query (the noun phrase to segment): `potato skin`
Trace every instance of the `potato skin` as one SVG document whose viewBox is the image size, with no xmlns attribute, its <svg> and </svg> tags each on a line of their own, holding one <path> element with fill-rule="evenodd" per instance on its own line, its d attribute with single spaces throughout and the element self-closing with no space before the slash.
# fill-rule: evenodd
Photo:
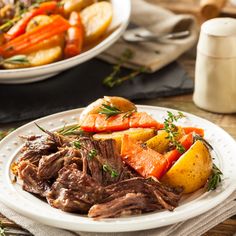
<svg viewBox="0 0 236 236">
<path fill-rule="evenodd" d="M 160 181 L 172 186 L 177 187 L 184 187 L 184 193 L 190 193 L 195 191 L 199 189 L 205 185 L 208 179 L 212 172 L 212 159 L 210 153 L 208 149 L 203 142 L 198 140 L 191 147 L 187 152 L 183 154 L 180 158 L 163 177 Z"/>
<path fill-rule="evenodd" d="M 132 111 L 136 111 L 137 109 L 134 103 L 122 97 L 110 96 L 104 96 L 104 98 L 100 98 L 88 105 L 83 111 L 80 116 L 80 121 L 81 121 L 89 114 L 98 114 L 102 107 L 102 104 L 108 104 L 117 108 L 122 112 Z"/>
<path fill-rule="evenodd" d="M 93 135 L 93 138 L 96 140 L 101 140 L 114 139 L 116 142 L 116 144 L 119 151 L 121 148 L 121 141 L 124 134 L 128 134 L 133 140 L 137 141 L 144 142 L 149 139 L 153 137 L 155 134 L 156 133 L 154 129 L 148 128 L 130 128 L 130 129 L 122 131 L 119 131 L 111 133 L 101 133 Z"/>
</svg>

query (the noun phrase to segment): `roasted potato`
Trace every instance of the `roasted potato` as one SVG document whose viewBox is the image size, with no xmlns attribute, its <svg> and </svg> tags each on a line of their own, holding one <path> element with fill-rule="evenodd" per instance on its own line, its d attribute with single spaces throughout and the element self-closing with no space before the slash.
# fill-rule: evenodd
<svg viewBox="0 0 236 236">
<path fill-rule="evenodd" d="M 112 20 L 112 7 L 111 3 L 105 1 L 101 1 L 93 4 L 89 6 L 82 10 L 80 14 L 82 22 L 84 26 L 85 32 L 85 43 L 87 44 L 92 43 L 98 40 L 105 32 L 110 24 Z"/>
<path fill-rule="evenodd" d="M 184 193 L 190 193 L 195 191 L 205 185 L 212 171 L 212 159 L 210 153 L 208 149 L 203 142 L 198 140 L 192 146 L 187 152 L 183 154 L 180 158 L 170 169 L 162 178 L 161 181 L 169 185 L 176 187 L 184 187 Z"/>
<path fill-rule="evenodd" d="M 146 143 L 148 147 L 162 154 L 167 151 L 168 147 L 169 147 L 170 141 L 168 138 L 168 133 L 166 131 L 162 130 L 160 130 L 157 135 L 147 141 Z M 184 132 L 182 128 L 180 127 L 178 127 L 178 134 L 176 138 L 177 140 L 181 138 L 184 134 Z"/>
<path fill-rule="evenodd" d="M 96 134 L 92 137 L 96 140 L 100 140 L 113 139 L 116 141 L 116 144 L 119 151 L 121 147 L 121 140 L 124 134 L 128 134 L 133 140 L 138 141 L 144 142 L 149 139 L 155 135 L 155 133 L 154 129 L 146 128 L 130 128 L 130 129 L 123 131 L 119 131 L 111 133 L 102 133 Z"/>
<path fill-rule="evenodd" d="M 94 0 L 65 0 L 63 7 L 64 10 L 64 14 L 68 16 L 72 11 L 78 11 L 78 12 L 82 10 L 84 8 L 94 3 L 96 1 Z"/>
<path fill-rule="evenodd" d="M 125 98 L 112 96 L 113 97 L 105 96 L 104 97 L 104 98 L 97 99 L 97 100 L 86 107 L 82 113 L 81 112 L 80 118 L 81 122 L 88 114 L 94 114 L 99 113 L 100 109 L 101 111 L 102 104 L 108 104 L 117 108 L 121 111 L 123 112 L 132 111 L 136 111 L 137 109 L 135 105 L 133 103 L 126 99 Z"/>
</svg>

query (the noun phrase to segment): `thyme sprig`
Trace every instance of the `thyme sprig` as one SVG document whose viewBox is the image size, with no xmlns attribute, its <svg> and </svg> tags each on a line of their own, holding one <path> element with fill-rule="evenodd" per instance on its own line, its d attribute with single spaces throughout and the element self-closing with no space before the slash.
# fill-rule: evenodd
<svg viewBox="0 0 236 236">
<path fill-rule="evenodd" d="M 26 55 L 17 55 L 6 59 L 3 59 L 1 56 L 0 59 L 0 65 L 2 65 L 6 63 L 8 64 L 12 64 L 17 65 L 22 64 L 29 63 L 29 61 Z"/>
<path fill-rule="evenodd" d="M 185 149 L 181 143 L 177 140 L 177 137 L 179 133 L 178 131 L 178 127 L 173 123 L 176 122 L 180 119 L 186 116 L 181 112 L 178 112 L 178 115 L 174 115 L 172 112 L 168 111 L 167 112 L 167 118 L 165 118 L 164 123 L 164 129 L 167 133 L 167 137 L 165 138 L 169 139 L 171 144 L 176 147 L 177 150 L 181 153 L 182 153 L 186 150 Z"/>
<path fill-rule="evenodd" d="M 223 174 L 219 168 L 213 163 L 212 172 L 212 173 L 208 181 L 207 191 L 208 189 L 208 191 L 213 190 L 215 190 L 221 182 L 222 180 L 222 176 Z"/>
<path fill-rule="evenodd" d="M 116 170 L 112 169 L 112 167 L 106 164 L 103 165 L 103 170 L 106 172 L 110 173 L 111 177 L 114 178 L 119 176 L 118 172 Z"/>
<path fill-rule="evenodd" d="M 125 49 L 120 58 L 118 59 L 117 64 L 116 63 L 113 67 L 113 70 L 110 75 L 107 76 L 103 81 L 103 85 L 108 86 L 106 87 L 112 88 L 119 85 L 128 80 L 132 80 L 133 79 L 141 73 L 145 72 L 146 70 L 146 68 L 145 67 L 141 67 L 133 71 L 127 75 L 123 76 L 120 77 L 119 75 L 121 72 L 121 67 L 135 56 L 133 51 L 129 49 Z"/>
<path fill-rule="evenodd" d="M 90 150 L 83 145 L 82 144 L 79 140 L 77 140 L 73 142 L 74 147 L 78 149 L 84 149 L 88 151 L 88 155 L 87 156 L 88 160 L 92 160 L 98 153 L 96 149 L 92 149 Z"/>
</svg>

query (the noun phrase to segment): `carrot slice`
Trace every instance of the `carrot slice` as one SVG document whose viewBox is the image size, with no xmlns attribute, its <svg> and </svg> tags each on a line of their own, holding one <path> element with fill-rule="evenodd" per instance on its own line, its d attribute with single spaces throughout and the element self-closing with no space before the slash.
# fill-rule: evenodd
<svg viewBox="0 0 236 236">
<path fill-rule="evenodd" d="M 38 8 L 36 8 L 29 12 L 25 13 L 21 19 L 12 27 L 10 29 L 5 35 L 6 39 L 8 40 L 12 40 L 18 36 L 24 33 L 27 26 L 27 25 L 32 18 L 38 15 L 51 13 L 55 11 L 58 5 L 59 4 L 55 1 L 51 1 L 49 2 L 41 3 Z"/>
<path fill-rule="evenodd" d="M 168 152 L 164 155 L 166 159 L 168 164 L 167 166 L 167 170 L 169 170 L 176 161 L 181 157 L 182 153 L 177 150 L 178 149 L 174 149 Z M 186 151 L 192 146 L 193 142 L 193 134 L 191 133 L 184 135 L 179 141 L 181 145 L 185 148 L 185 152 Z"/>
<path fill-rule="evenodd" d="M 154 128 L 158 129 L 159 127 L 159 123 L 146 113 L 144 112 L 136 112 L 127 117 L 123 114 L 122 113 L 108 118 L 104 115 L 102 114 L 89 114 L 88 117 L 91 116 L 96 116 L 95 123 L 86 123 L 87 119 L 82 122 L 81 127 L 83 129 L 87 131 L 88 129 L 90 130 L 94 130 L 94 132 L 100 132 L 107 131 L 107 132 L 123 130 L 130 128 Z M 92 120 L 95 118 L 91 118 Z"/>
<path fill-rule="evenodd" d="M 91 114 L 87 116 L 86 116 L 84 120 L 80 125 L 83 130 L 87 132 L 96 132 L 95 124 L 96 122 L 97 114 Z"/>
<path fill-rule="evenodd" d="M 180 127 L 184 130 L 185 134 L 193 133 L 193 132 L 203 137 L 204 135 L 204 129 L 200 128 L 192 127 Z"/>
<path fill-rule="evenodd" d="M 0 49 L 3 53 L 4 58 L 8 57 L 22 53 L 27 49 L 40 42 L 53 36 L 61 33 L 67 30 L 70 26 L 68 22 L 62 17 L 59 15 L 52 17 L 53 21 L 51 23 L 44 25 L 38 27 L 31 31 L 26 33 L 3 45 Z"/>
<path fill-rule="evenodd" d="M 146 178 L 152 176 L 153 176 L 159 179 L 162 175 L 166 172 L 167 162 L 164 156 L 161 154 L 147 147 L 143 147 L 138 143 L 134 142 L 127 134 L 125 134 L 122 139 L 121 155 L 123 160 L 134 169 L 141 175 Z"/>
</svg>

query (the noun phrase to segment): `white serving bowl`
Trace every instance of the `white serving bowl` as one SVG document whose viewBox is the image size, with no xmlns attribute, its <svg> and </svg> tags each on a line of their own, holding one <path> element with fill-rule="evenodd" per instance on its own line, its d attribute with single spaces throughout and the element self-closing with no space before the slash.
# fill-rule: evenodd
<svg viewBox="0 0 236 236">
<path fill-rule="evenodd" d="M 77 56 L 67 59 L 62 60 L 57 62 L 41 66 L 28 68 L 18 69 L 0 69 L 0 83 L 10 83 L 14 84 L 27 83 L 38 81 L 51 77 L 65 70 L 80 64 L 94 57 L 99 54 L 113 44 L 122 35 L 126 28 L 129 22 L 130 15 L 131 9 L 131 4 L 130 0 L 111 0 L 113 8 L 113 17 L 112 22 L 108 30 L 115 28 L 115 31 L 113 32 L 101 42 L 94 47 L 85 52 L 84 52 Z"/>
</svg>

